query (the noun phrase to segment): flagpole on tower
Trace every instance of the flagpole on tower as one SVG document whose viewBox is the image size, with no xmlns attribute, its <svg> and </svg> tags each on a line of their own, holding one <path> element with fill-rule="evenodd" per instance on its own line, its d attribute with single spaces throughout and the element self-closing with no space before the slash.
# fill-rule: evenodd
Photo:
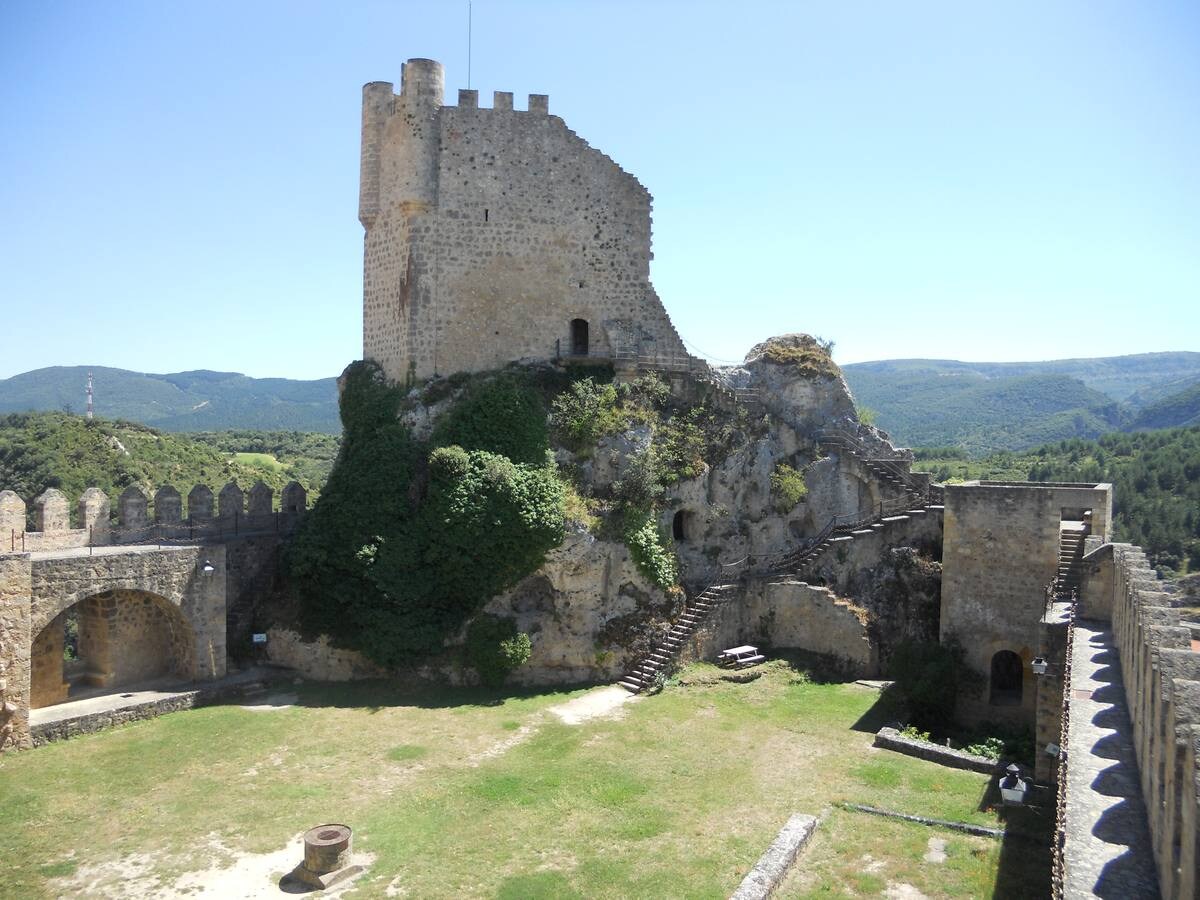
<svg viewBox="0 0 1200 900">
<path fill-rule="evenodd" d="M 471 89 L 471 67 L 472 45 L 472 0 L 468 0 L 468 69 L 467 88 Z"/>
</svg>

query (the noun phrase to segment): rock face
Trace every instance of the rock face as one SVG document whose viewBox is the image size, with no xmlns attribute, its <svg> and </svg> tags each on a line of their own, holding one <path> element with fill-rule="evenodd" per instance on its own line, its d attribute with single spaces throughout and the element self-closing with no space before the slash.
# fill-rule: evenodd
<svg viewBox="0 0 1200 900">
<path fill-rule="evenodd" d="M 584 531 L 570 534 L 560 547 L 551 552 L 540 570 L 488 604 L 484 612 L 515 618 L 518 630 L 529 633 L 533 649 L 531 659 L 509 677 L 513 683 L 548 684 L 614 679 L 632 660 L 649 649 L 650 644 L 665 628 L 665 622 L 681 610 L 682 597 L 668 595 L 648 582 L 637 569 L 624 544 L 600 540 Z"/>
</svg>

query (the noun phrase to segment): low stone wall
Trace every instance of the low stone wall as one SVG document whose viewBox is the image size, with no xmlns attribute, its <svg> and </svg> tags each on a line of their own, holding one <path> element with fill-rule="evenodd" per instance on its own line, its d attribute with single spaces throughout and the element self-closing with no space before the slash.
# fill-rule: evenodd
<svg viewBox="0 0 1200 900">
<path fill-rule="evenodd" d="M 773 581 L 755 581 L 743 587 L 743 593 L 714 610 L 693 635 L 681 655 L 682 660 L 713 660 L 722 649 L 747 643 L 804 650 L 837 658 L 843 662 L 849 675 L 868 677 L 878 674 L 877 650 L 870 639 L 864 613 L 849 601 L 838 597 L 829 589 L 790 579 Z"/>
<path fill-rule="evenodd" d="M 811 837 L 819 823 L 818 819 L 810 815 L 794 814 L 743 880 L 729 900 L 764 900 L 772 894 L 793 864 L 797 855 Z"/>
<path fill-rule="evenodd" d="M 884 727 L 877 732 L 874 739 L 873 746 L 901 753 L 949 767 L 989 774 L 994 772 L 1000 767 L 1000 763 L 992 759 L 967 753 L 963 751 L 908 737 L 896 729 L 889 727 Z"/>
<path fill-rule="evenodd" d="M 31 729 L 32 743 L 35 748 L 55 741 L 95 732 L 136 721 L 154 718 L 166 713 L 193 708 L 202 704 L 203 691 L 194 690 L 120 709 L 103 711 L 74 718 L 34 725 Z"/>
</svg>

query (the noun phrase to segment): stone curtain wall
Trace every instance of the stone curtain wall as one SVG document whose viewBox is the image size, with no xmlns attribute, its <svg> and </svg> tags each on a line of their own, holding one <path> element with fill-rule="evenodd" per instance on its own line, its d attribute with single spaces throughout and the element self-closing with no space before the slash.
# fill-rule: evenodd
<svg viewBox="0 0 1200 900">
<path fill-rule="evenodd" d="M 649 281 L 651 196 L 637 180 L 550 115 L 544 95 L 531 95 L 528 111 L 513 110 L 511 94 L 496 92 L 492 109 L 480 109 L 476 91 L 460 91 L 458 107 L 443 106 L 442 66 L 429 60 L 411 60 L 406 66 L 400 95 L 393 95 L 390 83 L 374 82 L 364 87 L 360 218 L 366 230 L 364 268 L 364 357 L 378 360 L 392 380 L 495 368 L 517 359 L 547 359 L 571 353 L 571 319 L 587 320 L 592 354 L 603 356 L 620 349 L 652 356 L 688 359 L 688 354 Z"/>
<path fill-rule="evenodd" d="M 0 555 L 0 751 L 28 748 L 31 744 L 28 719 L 31 665 L 30 653 L 32 637 L 30 627 L 31 565 L 29 555 Z"/>
<path fill-rule="evenodd" d="M 1095 550 L 1084 563 L 1110 569 L 1111 578 L 1096 578 L 1096 584 L 1111 583 L 1112 634 L 1120 657 L 1144 798 L 1163 898 L 1195 898 L 1197 889 L 1197 865 L 1200 861 L 1200 662 L 1200 653 L 1192 650 L 1190 629 L 1180 624 L 1180 612 L 1169 605 L 1171 596 L 1149 565 L 1144 552 L 1136 546 L 1117 544 Z"/>
<path fill-rule="evenodd" d="M 1033 726 L 1037 691 L 1028 665 L 1039 649 L 1046 588 L 1057 572 L 1062 514 L 1064 509 L 1092 509 L 1092 533 L 1107 538 L 1111 515 L 1111 486 L 981 482 L 945 486 L 943 561 L 940 625 L 942 642 L 955 638 L 965 650 L 967 664 L 983 677 L 979 695 L 960 697 L 958 714 L 967 721 L 995 720 Z M 989 680 L 992 656 L 1005 649 L 1020 656 L 1025 672 L 1020 707 L 989 704 Z"/>
<path fill-rule="evenodd" d="M 22 498 L 10 490 L 0 491 L 0 552 L 53 552 L 86 547 L 166 541 L 226 540 L 248 534 L 291 534 L 307 510 L 306 490 L 298 482 L 290 482 L 281 493 L 282 503 L 276 512 L 272 489 L 259 480 L 245 496 L 232 481 L 221 489 L 219 506 L 214 516 L 211 487 L 196 484 L 188 494 L 186 512 L 180 492 L 169 484 L 156 491 L 153 501 L 136 485 L 128 487 L 117 500 L 118 520 L 115 526 L 111 523 L 112 501 L 99 488 L 88 488 L 78 500 L 75 524 L 80 527 L 72 527 L 67 498 L 56 490 L 46 491 L 32 502 L 33 523 L 42 530 L 27 529 L 29 509 Z"/>
</svg>

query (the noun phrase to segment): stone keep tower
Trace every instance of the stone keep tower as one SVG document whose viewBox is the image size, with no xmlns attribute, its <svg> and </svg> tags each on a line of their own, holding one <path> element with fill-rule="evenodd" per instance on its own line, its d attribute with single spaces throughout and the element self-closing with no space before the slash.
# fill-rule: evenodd
<svg viewBox="0 0 1200 900">
<path fill-rule="evenodd" d="M 459 90 L 457 107 L 443 105 L 444 68 L 434 60 L 412 58 L 403 67 L 400 94 L 388 82 L 372 82 L 363 87 L 359 218 L 365 229 L 363 356 L 379 362 L 394 381 L 495 368 L 515 360 L 546 360 L 558 357 L 645 358 L 680 369 L 699 365 L 686 351 L 649 280 L 651 196 L 638 181 L 548 113 L 548 96 L 530 94 L 527 111 L 513 110 L 512 93 L 495 92 L 492 109 L 479 108 L 477 90 Z"/>
</svg>

